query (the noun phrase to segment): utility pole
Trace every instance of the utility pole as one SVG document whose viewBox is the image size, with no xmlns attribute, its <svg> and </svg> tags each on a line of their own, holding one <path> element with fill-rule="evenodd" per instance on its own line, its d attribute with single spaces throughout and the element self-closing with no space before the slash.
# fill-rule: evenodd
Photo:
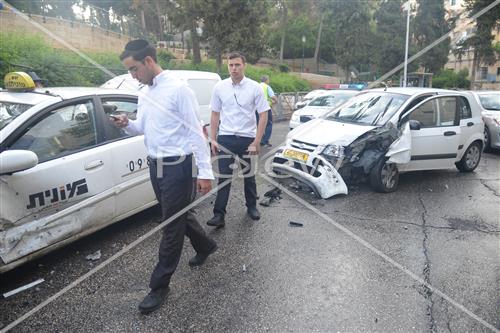
<svg viewBox="0 0 500 333">
<path fill-rule="evenodd" d="M 406 42 L 405 51 L 404 68 L 403 83 L 403 87 L 407 87 L 407 72 L 408 58 L 409 38 L 409 32 L 410 12 L 411 6 L 410 1 L 408 1 L 403 4 L 403 10 L 407 10 L 407 14 L 406 35 Z"/>
</svg>

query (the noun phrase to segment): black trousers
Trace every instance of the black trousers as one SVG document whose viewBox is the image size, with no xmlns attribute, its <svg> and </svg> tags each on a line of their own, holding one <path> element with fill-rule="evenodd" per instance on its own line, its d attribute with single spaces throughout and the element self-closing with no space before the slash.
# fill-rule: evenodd
<svg viewBox="0 0 500 333">
<path fill-rule="evenodd" d="M 150 163 L 150 177 L 156 197 L 161 207 L 163 220 L 167 219 L 191 203 L 193 187 L 196 181 L 193 177 L 192 172 L 192 155 L 179 157 L 169 157 L 159 160 L 149 159 Z M 187 212 L 168 224 L 164 229 L 159 248 L 159 259 L 157 264 L 152 273 L 150 281 L 150 288 L 155 289 L 168 286 L 170 282 L 171 277 L 175 271 L 179 262 L 183 246 L 184 236 L 187 236 L 196 252 L 209 252 L 216 243 L 206 235 L 203 229 L 191 213 Z"/>
<path fill-rule="evenodd" d="M 254 138 L 229 135 L 219 135 L 217 141 L 220 145 L 226 148 L 247 163 L 247 166 L 241 165 L 239 166 L 245 170 L 244 186 L 245 198 L 247 207 L 255 207 L 257 198 L 255 175 L 251 174 L 252 171 L 250 158 L 243 158 L 244 155 L 248 155 L 247 147 L 254 141 Z M 232 177 L 233 170 L 230 166 L 234 163 L 234 157 L 230 156 L 222 157 L 223 155 L 230 155 L 222 150 L 219 153 L 218 159 L 219 177 L 218 184 L 220 184 Z M 219 215 L 225 215 L 231 186 L 231 181 L 225 186 L 218 189 L 214 207 L 214 214 Z"/>
</svg>

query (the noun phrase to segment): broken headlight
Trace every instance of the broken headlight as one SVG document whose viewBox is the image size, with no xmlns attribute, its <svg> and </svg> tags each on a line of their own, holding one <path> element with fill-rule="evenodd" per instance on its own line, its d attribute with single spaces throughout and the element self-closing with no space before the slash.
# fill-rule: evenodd
<svg viewBox="0 0 500 333">
<path fill-rule="evenodd" d="M 344 155 L 344 147 L 339 145 L 335 145 L 333 144 L 331 145 L 327 145 L 321 154 L 325 156 L 327 158 L 336 158 L 343 157 Z"/>
</svg>

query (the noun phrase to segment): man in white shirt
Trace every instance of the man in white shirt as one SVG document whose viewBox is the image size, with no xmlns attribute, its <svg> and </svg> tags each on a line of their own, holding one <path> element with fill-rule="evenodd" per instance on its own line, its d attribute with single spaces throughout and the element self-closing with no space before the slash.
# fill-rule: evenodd
<svg viewBox="0 0 500 333">
<path fill-rule="evenodd" d="M 232 177 L 234 159 L 235 155 L 250 165 L 251 161 L 248 155 L 258 154 L 260 149 L 260 142 L 267 123 L 267 112 L 270 108 L 264 96 L 263 90 L 258 83 L 244 76 L 246 62 L 244 56 L 238 52 L 231 52 L 228 57 L 228 68 L 230 77 L 217 83 L 214 89 L 211 101 L 212 114 L 211 119 L 211 133 L 212 153 L 222 155 L 218 157 L 219 179 L 219 185 Z M 246 171 L 244 175 L 244 188 L 247 210 L 247 214 L 254 220 L 260 219 L 260 214 L 256 207 L 257 196 L 255 176 L 252 172 L 254 168 L 242 166 Z M 213 211 L 215 216 L 207 222 L 209 226 L 224 227 L 227 202 L 229 197 L 231 181 L 224 186 L 218 189 Z M 255 115 L 256 110 L 260 116 L 258 124 Z M 229 156 L 226 150 L 230 151 Z"/>
<path fill-rule="evenodd" d="M 123 65 L 128 69 L 132 76 L 146 86 L 141 91 L 138 102 L 137 120 L 129 120 L 126 115 L 121 115 L 114 119 L 115 126 L 124 128 L 128 134 L 143 134 L 148 154 L 150 176 L 154 191 L 162 210 L 162 217 L 165 221 L 191 203 L 193 186 L 192 158 L 194 154 L 198 169 L 197 190 L 203 194 L 210 191 L 213 177 L 208 146 L 204 138 L 197 114 L 198 104 L 192 90 L 183 82 L 177 79 L 167 71 L 163 71 L 156 61 L 156 49 L 145 40 L 135 40 L 128 43 L 120 57 Z M 185 213 L 167 225 L 163 231 L 163 235 L 159 248 L 159 260 L 151 276 L 149 293 L 139 305 L 139 310 L 143 313 L 148 313 L 159 308 L 168 294 L 170 280 L 177 267 L 183 246 L 184 236 L 188 237 L 197 254 L 188 262 L 192 266 L 202 265 L 207 257 L 217 249 L 216 243 L 208 237 L 195 218 Z"/>
</svg>

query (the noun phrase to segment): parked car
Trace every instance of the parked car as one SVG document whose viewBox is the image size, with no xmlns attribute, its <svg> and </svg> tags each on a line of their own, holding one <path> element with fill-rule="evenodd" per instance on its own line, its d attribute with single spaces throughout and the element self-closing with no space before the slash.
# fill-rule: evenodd
<svg viewBox="0 0 500 333">
<path fill-rule="evenodd" d="M 301 101 L 299 101 L 295 104 L 294 109 L 297 110 L 302 108 L 306 106 L 311 100 L 324 94 L 328 93 L 328 91 L 323 89 L 317 89 L 309 92 L 303 97 Z"/>
<path fill-rule="evenodd" d="M 427 88 L 387 88 L 364 91 L 324 116 L 297 127 L 288 134 L 286 145 L 278 149 L 272 161 L 272 166 L 276 173 L 291 176 L 309 185 L 321 198 L 328 198 L 337 194 L 348 194 L 346 182 L 368 181 L 376 191 L 391 192 L 396 190 L 400 172 L 451 168 L 455 165 L 460 171 L 471 172 L 476 168 L 480 160 L 484 136 L 484 128 L 478 103 L 470 93 Z"/>
<path fill-rule="evenodd" d="M 131 118 L 135 117 L 139 91 L 132 89 L 88 88 L 71 87 L 34 89 L 34 82 L 21 73 L 11 73 L 6 78 L 6 85 L 10 90 L 0 90 L 0 207 L 0 273 L 6 271 L 156 204 L 156 201 L 149 177 L 147 154 L 142 136 L 131 136 L 114 126 L 110 120 L 110 115 L 126 113 Z M 213 85 L 209 84 L 204 89 L 198 88 L 198 99 L 204 101 L 211 93 Z M 22 90 L 12 91 L 16 87 Z"/>
<path fill-rule="evenodd" d="M 476 98 L 481 108 L 482 117 L 485 124 L 484 133 L 485 140 L 484 149 L 485 152 L 489 152 L 493 149 L 500 149 L 500 91 L 474 91 L 473 94 Z"/>
<path fill-rule="evenodd" d="M 305 107 L 298 110 L 293 113 L 289 124 L 290 130 L 306 122 L 319 117 L 345 102 L 346 101 L 353 96 L 359 93 L 359 91 L 353 90 L 331 90 L 312 100 Z"/>
</svg>

